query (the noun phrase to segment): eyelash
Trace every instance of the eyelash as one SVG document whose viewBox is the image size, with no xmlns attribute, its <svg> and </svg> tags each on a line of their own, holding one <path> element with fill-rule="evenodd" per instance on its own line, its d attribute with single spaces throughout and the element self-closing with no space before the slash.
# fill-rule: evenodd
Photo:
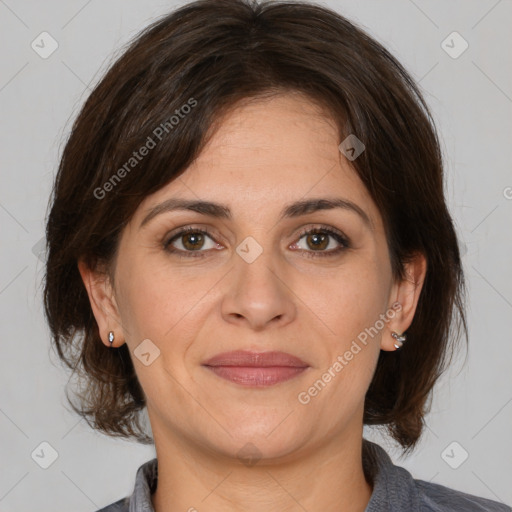
<svg viewBox="0 0 512 512">
<path fill-rule="evenodd" d="M 306 235 L 315 234 L 326 234 L 333 237 L 339 243 L 343 246 L 327 251 L 310 251 L 302 249 L 298 251 L 306 253 L 307 257 L 315 258 L 320 257 L 332 257 L 351 247 L 351 244 L 347 238 L 339 232 L 327 226 L 318 227 L 302 230 L 298 236 L 298 241 Z M 178 255 L 181 258 L 200 257 L 204 257 L 207 251 L 185 251 L 172 247 L 171 243 L 182 236 L 189 233 L 198 233 L 209 236 L 213 241 L 213 235 L 206 229 L 201 229 L 190 227 L 186 227 L 175 234 L 163 244 L 164 249 L 169 253 Z"/>
</svg>

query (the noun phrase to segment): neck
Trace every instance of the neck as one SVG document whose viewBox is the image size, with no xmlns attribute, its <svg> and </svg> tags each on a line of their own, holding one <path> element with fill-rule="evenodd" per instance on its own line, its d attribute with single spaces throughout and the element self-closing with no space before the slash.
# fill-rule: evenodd
<svg viewBox="0 0 512 512">
<path fill-rule="evenodd" d="M 347 512 L 364 512 L 372 493 L 372 484 L 365 479 L 362 461 L 362 428 L 352 435 L 344 435 L 320 446 L 310 447 L 298 456 L 275 459 L 262 458 L 255 463 L 242 463 L 239 459 L 202 450 L 185 439 L 168 435 L 160 436 L 153 430 L 157 450 L 158 468 L 158 484 L 152 499 L 155 512 L 175 512 L 208 510 L 212 512 L 262 512 L 294 512 L 300 509 L 309 511 L 332 510 Z"/>
</svg>

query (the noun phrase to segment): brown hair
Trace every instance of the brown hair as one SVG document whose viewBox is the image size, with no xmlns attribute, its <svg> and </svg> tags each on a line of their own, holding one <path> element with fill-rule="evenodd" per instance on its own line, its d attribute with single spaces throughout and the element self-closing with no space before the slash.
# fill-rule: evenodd
<svg viewBox="0 0 512 512">
<path fill-rule="evenodd" d="M 384 223 L 394 279 L 405 279 L 404 265 L 417 251 L 427 256 L 427 272 L 406 345 L 398 352 L 381 351 L 375 373 L 365 398 L 364 424 L 383 425 L 406 452 L 414 448 L 421 435 L 434 384 L 449 362 L 463 326 L 467 341 L 467 328 L 464 307 L 465 286 L 456 233 L 444 199 L 442 154 L 432 117 L 419 89 L 404 68 L 380 44 L 339 14 L 311 3 L 239 0 L 199 0 L 177 9 L 144 29 L 105 74 L 83 105 L 64 148 L 50 201 L 51 207 L 47 222 L 47 258 L 44 294 L 45 312 L 59 356 L 85 383 L 78 405 L 70 404 L 94 428 L 112 436 L 133 437 L 144 443 L 152 443 L 139 424 L 146 403 L 126 343 L 117 349 L 108 349 L 102 342 L 77 265 L 80 258 L 91 268 L 112 269 L 120 233 L 143 199 L 180 175 L 200 152 L 223 114 L 242 100 L 296 91 L 325 107 L 339 128 L 340 142 L 353 133 L 367 146 L 364 152 L 351 163 L 380 210 Z M 155 144 L 143 159 L 134 159 L 134 151 L 151 144 Z"/>
</svg>

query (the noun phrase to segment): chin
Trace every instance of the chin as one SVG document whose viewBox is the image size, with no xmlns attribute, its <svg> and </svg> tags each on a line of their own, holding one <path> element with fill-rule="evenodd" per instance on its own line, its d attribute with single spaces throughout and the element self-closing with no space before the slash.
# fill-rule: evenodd
<svg viewBox="0 0 512 512">
<path fill-rule="evenodd" d="M 233 419 L 226 428 L 231 435 L 222 435 L 216 447 L 230 457 L 235 457 L 242 461 L 256 459 L 266 460 L 281 459 L 289 456 L 297 451 L 307 442 L 308 436 L 306 430 L 302 424 L 302 432 L 297 431 L 298 425 L 296 419 L 291 421 L 291 415 L 287 420 L 283 421 L 287 414 L 273 414 L 255 419 L 249 412 L 247 417 L 240 417 L 236 423 Z"/>
</svg>

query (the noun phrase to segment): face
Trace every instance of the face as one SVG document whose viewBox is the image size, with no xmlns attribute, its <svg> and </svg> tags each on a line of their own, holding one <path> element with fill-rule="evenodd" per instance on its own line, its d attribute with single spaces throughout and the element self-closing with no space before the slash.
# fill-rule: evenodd
<svg viewBox="0 0 512 512">
<path fill-rule="evenodd" d="M 138 377 L 146 395 L 148 412 L 157 447 L 160 439 L 177 438 L 233 458 L 246 443 L 253 443 L 262 457 L 293 457 L 345 436 L 361 434 L 364 397 L 372 377 L 380 350 L 394 350 L 391 331 L 404 332 L 412 320 L 418 293 L 404 283 L 393 282 L 381 215 L 360 180 L 338 147 L 341 142 L 333 122 L 304 96 L 289 94 L 237 107 L 229 114 L 199 157 L 180 177 L 144 200 L 121 235 L 111 297 L 96 295 L 92 304 L 105 344 L 108 330 L 116 331 L 116 345 L 128 343 Z M 232 351 L 283 352 L 301 360 L 299 366 L 290 367 L 290 359 L 252 359 L 252 364 L 242 359 L 220 361 L 220 367 L 204 366 L 213 356 Z M 154 208 L 169 200 L 217 203 L 221 208 L 184 209 Z M 345 207 L 322 208 L 318 200 L 345 201 Z M 84 282 L 88 283 L 87 271 L 81 267 Z M 296 204 L 312 201 L 306 209 Z M 89 286 L 91 299 L 97 293 Z M 398 301 L 402 307 L 391 308 Z"/>
</svg>

